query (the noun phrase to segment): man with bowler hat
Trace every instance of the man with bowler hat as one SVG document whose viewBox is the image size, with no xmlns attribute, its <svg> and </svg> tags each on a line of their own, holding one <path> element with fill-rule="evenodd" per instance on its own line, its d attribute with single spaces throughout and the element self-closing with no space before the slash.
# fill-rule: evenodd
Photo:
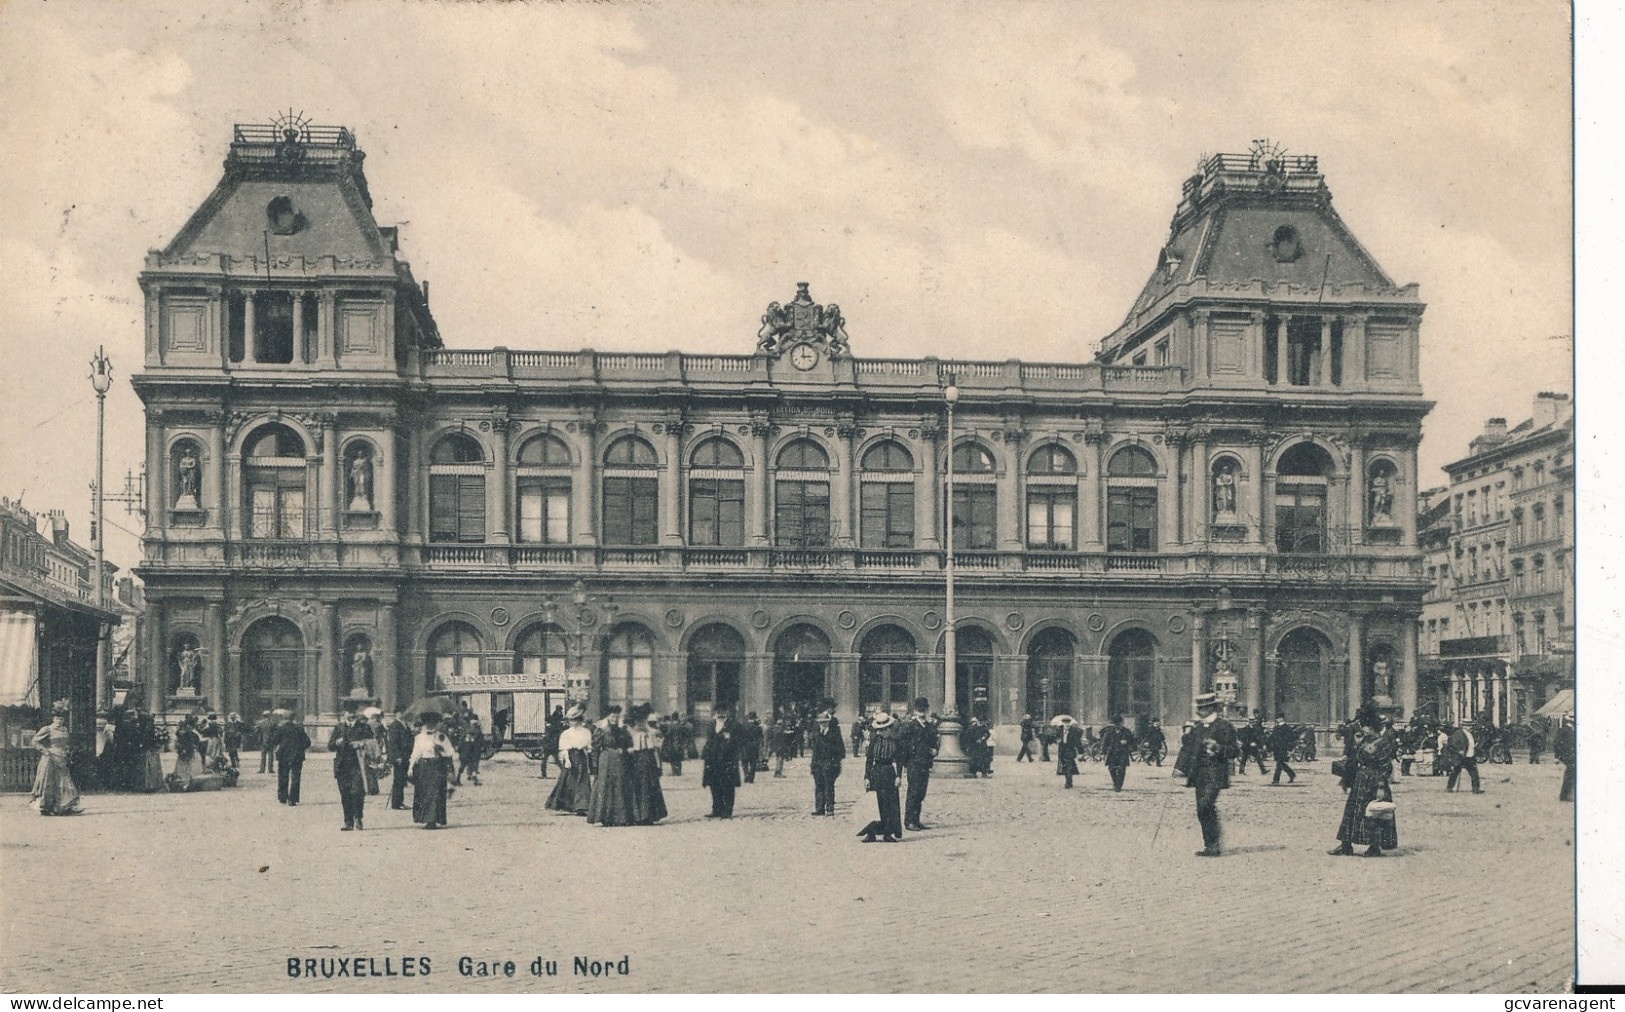
<svg viewBox="0 0 1625 1012">
<path fill-rule="evenodd" d="M 713 725 L 702 753 L 702 786 L 709 788 L 712 796 L 712 810 L 706 818 L 728 819 L 732 817 L 736 791 L 740 783 L 739 754 L 739 728 L 732 718 L 732 709 L 726 706 L 718 706 L 714 712 Z"/>
<path fill-rule="evenodd" d="M 904 764 L 907 771 L 908 785 L 903 824 L 906 830 L 921 831 L 927 828 L 921 823 L 921 813 L 933 762 L 939 746 L 939 738 L 936 724 L 930 717 L 928 700 L 922 696 L 914 700 L 910 717 L 899 730 Z"/>
<path fill-rule="evenodd" d="M 1111 724 L 1101 732 L 1101 741 L 1104 760 L 1110 774 L 1114 792 L 1121 792 L 1126 775 L 1137 742 L 1136 735 L 1124 726 L 1124 718 L 1121 713 L 1112 716 Z"/>
<path fill-rule="evenodd" d="M 827 698 L 821 701 L 814 725 L 815 729 L 812 738 L 811 768 L 815 787 L 815 815 L 834 816 L 835 784 L 840 772 L 846 752 L 846 742 L 834 713 L 834 701 Z"/>
<path fill-rule="evenodd" d="M 1220 821 L 1217 806 L 1220 791 L 1230 786 L 1230 765 L 1240 754 L 1236 733 L 1233 727 L 1219 716 L 1219 704 L 1214 693 L 1204 693 L 1195 698 L 1198 718 L 1186 739 L 1175 765 L 1176 771 L 1187 777 L 1187 786 L 1195 788 L 1197 814 L 1205 847 L 1196 856 L 1220 857 Z"/>
<path fill-rule="evenodd" d="M 353 708 L 345 712 L 331 734 L 328 744 L 329 751 L 334 752 L 334 774 L 343 807 L 344 831 L 364 829 L 363 822 L 366 787 L 363 769 L 366 749 L 373 741 L 373 734 L 370 728 Z"/>
<path fill-rule="evenodd" d="M 411 756 L 414 746 L 414 735 L 403 719 L 403 708 L 397 707 L 393 713 L 387 715 L 385 727 L 385 746 L 387 758 L 392 770 L 392 780 L 390 806 L 393 810 L 405 810 L 405 790 L 411 770 Z"/>
<path fill-rule="evenodd" d="M 1292 749 L 1299 739 L 1301 733 L 1298 728 L 1286 723 L 1284 713 L 1277 713 L 1273 726 L 1267 734 L 1266 744 L 1272 755 L 1275 763 L 1275 768 L 1270 786 L 1279 786 L 1283 771 L 1287 776 L 1289 785 L 1295 782 L 1296 776 L 1288 761 Z"/>
<path fill-rule="evenodd" d="M 276 728 L 273 736 L 278 786 L 278 802 L 292 806 L 299 804 L 302 769 L 311 740 L 300 722 L 290 715 Z"/>
</svg>

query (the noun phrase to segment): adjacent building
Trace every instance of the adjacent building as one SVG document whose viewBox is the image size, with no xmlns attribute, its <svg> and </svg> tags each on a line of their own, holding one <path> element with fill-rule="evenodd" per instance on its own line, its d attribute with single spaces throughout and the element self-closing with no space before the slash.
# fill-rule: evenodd
<svg viewBox="0 0 1625 1012">
<path fill-rule="evenodd" d="M 829 695 L 845 718 L 924 695 L 942 706 L 946 545 L 953 541 L 957 576 L 957 708 L 999 723 L 1066 712 L 1096 724 L 1112 713 L 1182 720 L 1195 693 L 1217 689 L 1241 708 L 1328 727 L 1368 697 L 1407 711 L 1416 701 L 1416 630 L 1425 589 L 1416 533 L 1416 448 L 1427 409 L 1416 372 L 1422 302 L 1385 274 L 1337 215 L 1316 159 L 1265 152 L 1209 157 L 1184 185 L 1166 244 L 1121 327 L 1068 362 L 955 361 L 887 355 L 901 335 L 873 334 L 802 284 L 742 322 L 738 355 L 446 347 L 392 228 L 376 223 L 355 137 L 345 129 L 285 123 L 236 127 L 220 185 L 143 272 L 147 362 L 134 383 L 146 406 L 148 472 L 153 478 L 144 548 L 151 697 L 175 708 L 292 709 L 317 724 L 358 699 L 396 705 L 430 692 L 466 692 L 479 709 L 511 708 L 521 731 L 570 690 L 600 708 L 644 700 L 703 717 L 721 703 L 761 712 Z"/>
<path fill-rule="evenodd" d="M 1522 724 L 1559 693 L 1573 689 L 1574 624 L 1573 521 L 1574 414 L 1567 394 L 1544 392 L 1536 396 L 1531 417 L 1510 429 L 1505 418 L 1489 418 L 1482 434 L 1471 441 L 1468 456 L 1445 466 L 1451 483 L 1425 518 L 1423 540 L 1438 581 L 1424 609 L 1425 668 L 1436 693 L 1441 717 L 1466 722 L 1485 712 L 1496 725 Z"/>
</svg>

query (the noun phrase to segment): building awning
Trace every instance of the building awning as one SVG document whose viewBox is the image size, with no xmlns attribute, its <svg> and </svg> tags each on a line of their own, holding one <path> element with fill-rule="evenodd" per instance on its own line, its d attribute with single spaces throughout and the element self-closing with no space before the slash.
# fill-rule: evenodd
<svg viewBox="0 0 1625 1012">
<path fill-rule="evenodd" d="M 1536 711 L 1535 716 L 1555 718 L 1573 714 L 1575 710 L 1573 690 L 1566 689 L 1558 691 L 1555 695 Z"/>
<path fill-rule="evenodd" d="M 37 705 L 37 660 L 36 617 L 32 612 L 13 610 L 0 611 L 0 706 Z"/>
</svg>

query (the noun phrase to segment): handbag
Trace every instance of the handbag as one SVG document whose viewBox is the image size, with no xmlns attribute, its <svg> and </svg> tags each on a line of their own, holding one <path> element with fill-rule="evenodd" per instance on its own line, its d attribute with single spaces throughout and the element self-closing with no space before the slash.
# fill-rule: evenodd
<svg viewBox="0 0 1625 1012">
<path fill-rule="evenodd" d="M 1392 821 L 1395 817 L 1396 804 L 1390 800 L 1374 800 L 1367 804 L 1364 814 L 1366 818 L 1377 820 Z"/>
<path fill-rule="evenodd" d="M 1348 772 L 1348 764 L 1346 759 L 1338 759 L 1333 761 L 1331 768 L 1331 773 L 1335 776 L 1341 778 L 1346 776 Z"/>
</svg>

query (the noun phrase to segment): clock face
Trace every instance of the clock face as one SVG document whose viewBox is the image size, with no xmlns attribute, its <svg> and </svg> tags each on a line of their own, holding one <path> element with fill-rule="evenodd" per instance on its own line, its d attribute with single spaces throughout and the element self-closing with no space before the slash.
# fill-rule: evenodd
<svg viewBox="0 0 1625 1012">
<path fill-rule="evenodd" d="M 804 371 L 810 369 L 818 363 L 819 355 L 815 349 L 806 344 L 800 344 L 795 347 L 790 354 L 790 359 L 793 366 Z"/>
</svg>

